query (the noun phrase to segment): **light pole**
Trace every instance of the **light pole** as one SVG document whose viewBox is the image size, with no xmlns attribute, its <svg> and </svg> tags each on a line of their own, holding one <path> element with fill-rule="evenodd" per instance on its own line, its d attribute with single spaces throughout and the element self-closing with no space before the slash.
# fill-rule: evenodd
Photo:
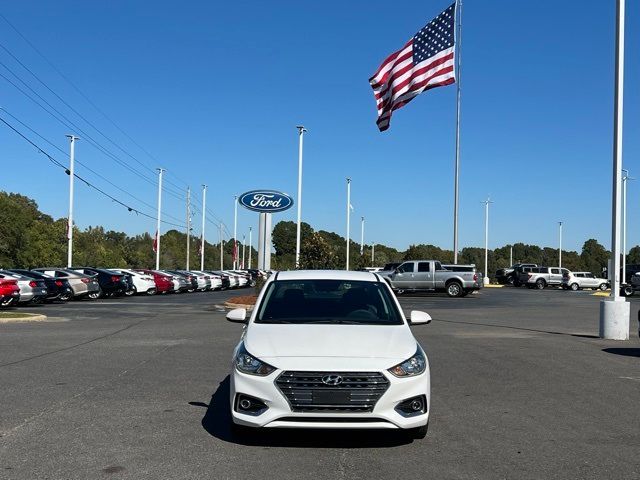
<svg viewBox="0 0 640 480">
<path fill-rule="evenodd" d="M 299 150 L 298 173 L 297 209 L 297 218 L 296 241 L 296 250 L 295 265 L 297 269 L 299 266 L 300 253 L 301 233 L 301 216 L 302 194 L 302 177 L 303 155 L 303 140 L 304 134 L 307 130 L 301 125 L 296 127 L 299 132 Z"/>
<path fill-rule="evenodd" d="M 156 245 L 156 262 L 155 269 L 159 271 L 160 261 L 160 238 L 161 234 L 160 230 L 161 220 L 161 213 L 162 191 L 162 181 L 163 173 L 165 170 L 161 168 L 157 168 L 158 174 L 159 174 L 158 189 L 157 215 Z"/>
<path fill-rule="evenodd" d="M 560 221 L 558 222 L 559 226 L 559 268 L 562 268 L 562 239 L 563 227 L 563 223 L 564 222 Z"/>
<path fill-rule="evenodd" d="M 187 188 L 186 213 L 186 236 L 187 240 L 186 247 L 186 270 L 189 271 L 190 269 L 190 241 L 191 223 L 190 200 L 190 187 Z"/>
<path fill-rule="evenodd" d="M 364 249 L 364 234 L 365 218 L 363 215 L 361 218 L 361 240 L 360 255 L 363 255 Z"/>
<path fill-rule="evenodd" d="M 75 172 L 74 174 L 75 156 L 75 141 L 79 139 L 79 138 L 73 135 L 66 135 L 70 142 L 70 148 L 69 189 L 69 210 L 67 226 L 68 250 L 67 267 L 72 268 L 73 246 L 73 215 L 74 193 L 74 180 Z"/>
<path fill-rule="evenodd" d="M 510 266 L 513 266 L 513 246 L 510 246 Z"/>
<path fill-rule="evenodd" d="M 249 227 L 249 253 L 248 268 L 251 269 L 252 263 L 252 227 Z"/>
<path fill-rule="evenodd" d="M 623 252 L 622 259 L 622 263 L 623 281 L 627 282 L 626 281 L 626 270 L 627 248 L 626 239 L 627 241 L 627 181 L 635 179 L 631 177 L 630 178 L 628 169 L 622 169 L 623 176 L 622 177 L 622 227 L 623 231 L 622 238 L 622 248 Z"/>
<path fill-rule="evenodd" d="M 485 248 L 484 271 L 484 276 L 483 281 L 484 285 L 489 285 L 488 270 L 488 237 L 489 215 L 489 204 L 493 202 L 488 198 L 484 201 L 485 209 Z"/>
<path fill-rule="evenodd" d="M 371 258 L 371 266 L 374 267 L 375 263 L 375 245 L 372 241 L 371 247 L 372 245 Z"/>
<path fill-rule="evenodd" d="M 245 259 L 246 245 L 245 240 L 246 238 L 244 234 L 243 233 L 242 252 L 242 256 L 241 267 L 244 271 L 245 265 Z"/>
<path fill-rule="evenodd" d="M 224 226 L 222 222 L 220 222 L 219 227 L 220 248 L 220 270 L 223 271 L 224 269 L 224 261 L 223 236 L 223 230 Z"/>
<path fill-rule="evenodd" d="M 237 214 L 238 196 L 234 196 L 234 234 L 233 243 L 234 241 L 233 248 L 233 270 L 237 269 L 237 258 L 238 254 L 237 249 Z"/>
<path fill-rule="evenodd" d="M 349 270 L 349 264 L 350 242 L 350 222 L 351 204 L 350 200 L 351 192 L 351 179 L 347 178 L 347 214 L 346 247 L 346 270 Z"/>
<path fill-rule="evenodd" d="M 625 22 L 625 0 L 617 0 L 616 25 L 614 112 L 612 179 L 612 230 L 610 271 L 611 289 L 610 299 L 601 301 L 599 329 L 599 336 L 606 339 L 619 340 L 629 340 L 629 327 L 630 305 L 620 293 L 620 213 L 622 173 L 623 123 L 624 104 L 623 100 L 624 88 L 624 44 Z"/>
<path fill-rule="evenodd" d="M 202 187 L 202 198 L 203 196 L 202 205 L 202 216 L 201 239 L 201 252 L 200 271 L 204 270 L 205 243 L 205 222 L 206 200 L 206 196 L 207 186 L 203 184 Z"/>
</svg>

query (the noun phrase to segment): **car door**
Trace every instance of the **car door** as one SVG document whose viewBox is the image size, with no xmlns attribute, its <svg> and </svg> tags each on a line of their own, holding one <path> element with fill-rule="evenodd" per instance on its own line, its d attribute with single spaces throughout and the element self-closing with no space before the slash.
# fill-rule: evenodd
<svg viewBox="0 0 640 480">
<path fill-rule="evenodd" d="M 549 284 L 560 284 L 562 281 L 562 273 L 560 268 L 550 268 L 549 271 Z"/>
<path fill-rule="evenodd" d="M 592 272 L 588 272 L 584 274 L 583 287 L 588 288 L 597 288 L 599 285 L 595 277 Z"/>
<path fill-rule="evenodd" d="M 435 272 L 431 272 L 431 262 L 424 261 L 422 262 L 417 262 L 417 271 L 415 275 L 415 288 L 424 289 L 434 289 L 434 284 Z"/>
<path fill-rule="evenodd" d="M 396 273 L 394 274 L 393 283 L 396 288 L 403 289 L 416 288 L 413 286 L 415 283 L 415 262 L 411 261 L 412 262 L 404 262 L 396 269 Z"/>
</svg>

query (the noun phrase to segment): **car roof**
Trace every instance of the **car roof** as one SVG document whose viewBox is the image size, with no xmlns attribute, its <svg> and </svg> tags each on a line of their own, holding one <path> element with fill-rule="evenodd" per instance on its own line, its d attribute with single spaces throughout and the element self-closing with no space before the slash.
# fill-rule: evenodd
<svg viewBox="0 0 640 480">
<path fill-rule="evenodd" d="M 280 271 L 274 278 L 278 280 L 299 280 L 308 279 L 331 280 L 344 280 L 363 281 L 376 282 L 380 280 L 380 277 L 374 273 L 369 272 L 334 270 L 293 270 L 291 271 Z"/>
</svg>

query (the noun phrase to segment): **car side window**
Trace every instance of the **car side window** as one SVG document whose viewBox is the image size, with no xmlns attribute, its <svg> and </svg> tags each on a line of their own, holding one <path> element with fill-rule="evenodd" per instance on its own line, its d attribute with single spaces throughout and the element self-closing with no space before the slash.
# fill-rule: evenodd
<svg viewBox="0 0 640 480">
<path fill-rule="evenodd" d="M 576 273 L 575 276 L 579 278 L 583 278 L 584 276 L 584 274 L 580 273 Z"/>
<path fill-rule="evenodd" d="M 410 273 L 414 272 L 414 264 L 413 262 L 409 262 L 403 264 L 398 267 L 398 271 L 401 273 Z"/>
<path fill-rule="evenodd" d="M 551 270 L 551 274 L 560 274 L 560 270 L 557 268 L 552 268 Z"/>
<path fill-rule="evenodd" d="M 58 271 L 56 272 L 55 273 L 55 277 L 59 277 L 63 278 L 68 276 L 69 275 L 65 272 L 62 272 Z"/>
<path fill-rule="evenodd" d="M 593 278 L 591 279 L 595 278 L 594 274 L 590 273 L 588 273 L 584 275 L 586 276 L 584 277 L 591 278 Z"/>
<path fill-rule="evenodd" d="M 429 272 L 430 270 L 430 263 L 428 262 L 419 262 L 418 265 L 418 272 Z"/>
</svg>

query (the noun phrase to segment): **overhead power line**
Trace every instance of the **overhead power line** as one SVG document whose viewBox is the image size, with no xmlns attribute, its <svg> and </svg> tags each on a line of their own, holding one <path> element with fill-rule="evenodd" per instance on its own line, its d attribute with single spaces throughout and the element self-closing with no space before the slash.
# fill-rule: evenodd
<svg viewBox="0 0 640 480">
<path fill-rule="evenodd" d="M 64 170 L 66 174 L 70 175 L 70 172 L 66 165 L 59 161 L 30 139 L 2 117 L 0 117 L 0 121 L 35 148 L 40 153 L 46 156 L 50 162 Z M 98 187 L 79 175 L 74 173 L 74 177 L 83 182 L 84 184 L 100 193 L 114 202 L 128 209 L 129 212 L 133 212 L 151 219 L 155 221 L 156 217 L 131 206 L 125 203 Z M 167 225 L 174 226 L 183 229 L 187 227 L 183 224 L 177 224 L 163 220 L 160 221 Z"/>
</svg>

